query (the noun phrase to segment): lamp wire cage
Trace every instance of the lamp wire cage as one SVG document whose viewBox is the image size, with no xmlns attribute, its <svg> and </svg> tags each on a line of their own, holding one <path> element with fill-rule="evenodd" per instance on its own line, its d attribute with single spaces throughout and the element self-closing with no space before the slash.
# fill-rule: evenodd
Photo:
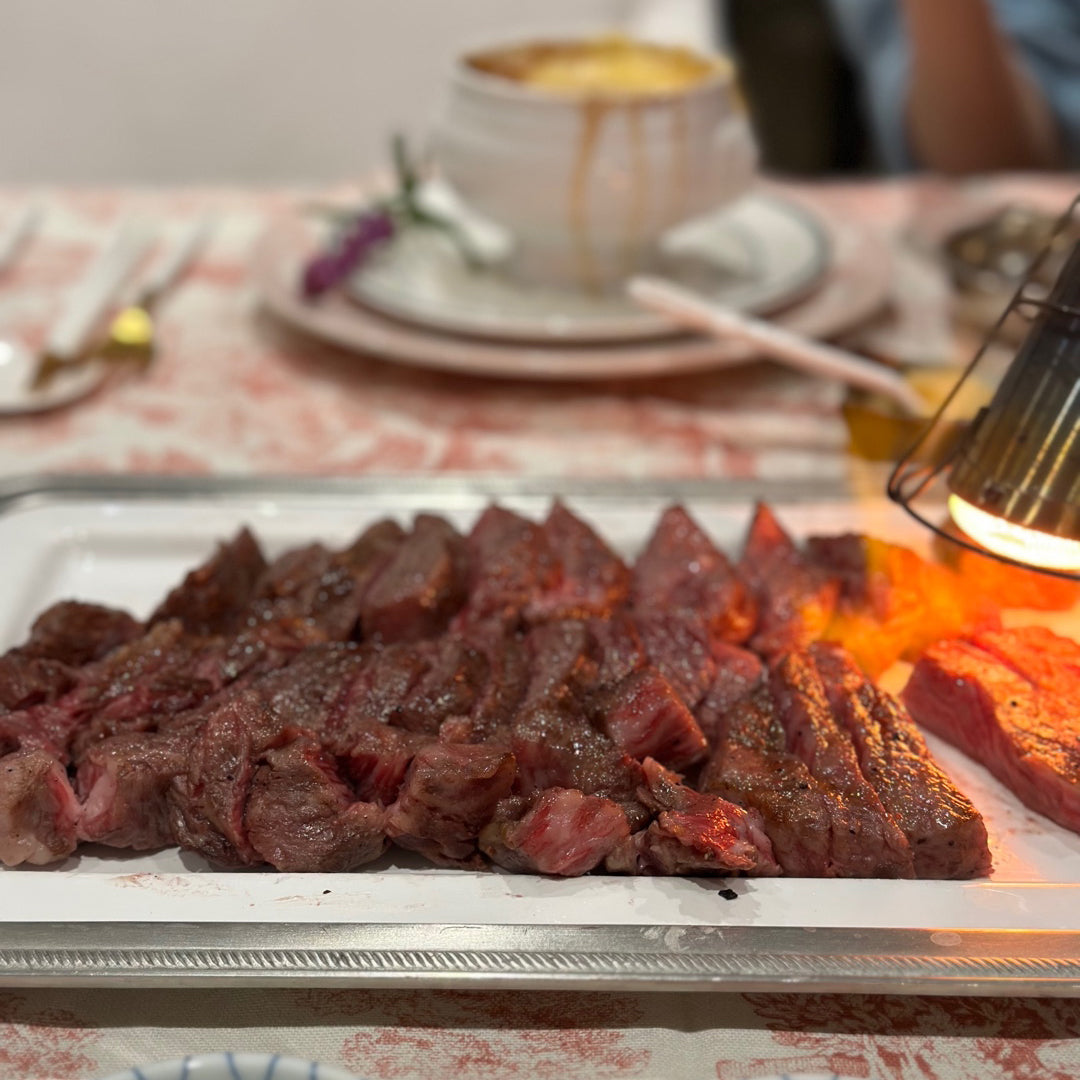
<svg viewBox="0 0 1080 1080">
<path fill-rule="evenodd" d="M 948 479 L 966 443 L 977 431 L 998 388 L 1013 368 L 1034 353 L 1042 343 L 1035 339 L 1051 325 L 1076 340 L 1077 350 L 1066 364 L 1077 369 L 1065 400 L 1053 402 L 1059 413 L 1055 435 L 1059 442 L 1059 458 L 1071 475 L 1064 478 L 1068 491 L 1074 497 L 1080 482 L 1080 338 L 1080 194 L 1057 221 L 1046 244 L 1032 262 L 1008 304 L 986 335 L 968 365 L 911 447 L 900 457 L 888 480 L 887 495 L 936 535 L 977 553 L 1023 569 L 1033 569 L 1030 563 L 986 548 L 949 525 L 945 509 Z M 1069 580 L 1080 580 L 1080 570 L 1039 567 L 1041 572 Z M 1080 522 L 1080 504 L 1070 497 L 1069 521 Z M 1016 351 L 1016 326 L 1026 324 L 1025 343 Z M 1016 431 L 1013 443 L 1024 442 L 1024 432 Z M 1072 532 L 1072 538 L 1080 540 L 1080 533 Z"/>
</svg>

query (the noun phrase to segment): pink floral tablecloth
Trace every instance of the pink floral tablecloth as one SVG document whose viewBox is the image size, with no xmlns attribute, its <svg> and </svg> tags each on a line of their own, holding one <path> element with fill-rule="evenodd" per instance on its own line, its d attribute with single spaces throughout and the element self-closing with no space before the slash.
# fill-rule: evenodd
<svg viewBox="0 0 1080 1080">
<path fill-rule="evenodd" d="M 1 190 L 0 222 L 31 198 L 48 209 L 43 232 L 13 271 L 0 280 L 0 334 L 40 345 L 64 295 L 120 213 L 140 214 L 168 231 L 200 211 L 214 210 L 220 223 L 197 269 L 162 310 L 162 353 L 148 376 L 118 378 L 82 404 L 44 416 L 0 419 L 0 475 L 64 472 L 262 473 L 340 474 L 485 471 L 553 476 L 818 478 L 847 476 L 839 390 L 760 365 L 718 374 L 627 384 L 537 386 L 424 373 L 314 344 L 258 315 L 249 276 L 249 252 L 266 224 L 295 205 L 296 192 Z M 428 1078 L 552 1080 L 620 1077 L 738 1080 L 799 1071 L 881 1080 L 1019 1080 L 1080 1077 L 1080 1004 L 1076 1001 L 814 995 L 346 990 L 154 990 L 0 988 L 0 1080 L 100 1077 L 137 1064 L 219 1049 L 272 1051 L 336 1064 L 373 1080 Z M 917 182 L 823 187 L 806 192 L 850 217 L 896 235 L 925 227 L 956 192 L 939 184 Z M 973 190 L 976 197 L 1012 195 L 1064 208 L 1080 180 L 1015 178 Z M 862 340 L 876 350 L 912 347 L 911 296 L 900 291 L 889 320 L 866 329 Z M 898 288 L 920 289 L 918 281 L 898 274 Z"/>
</svg>

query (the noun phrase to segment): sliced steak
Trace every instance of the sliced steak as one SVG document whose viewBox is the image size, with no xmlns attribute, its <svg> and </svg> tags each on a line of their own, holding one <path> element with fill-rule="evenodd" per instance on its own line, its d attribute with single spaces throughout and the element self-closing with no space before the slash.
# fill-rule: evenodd
<svg viewBox="0 0 1080 1080">
<path fill-rule="evenodd" d="M 59 661 L 74 668 L 103 658 L 115 648 L 137 638 L 143 631 L 142 625 L 127 612 L 100 605 L 69 600 L 56 603 L 39 615 L 32 626 L 29 639 L 19 650 L 23 655 Z"/>
<path fill-rule="evenodd" d="M 300 735 L 282 746 L 267 750 L 253 775 L 243 817 L 248 842 L 261 859 L 283 872 L 331 872 L 352 870 L 379 857 L 387 846 L 385 837 L 386 811 L 373 803 L 355 801 L 347 785 L 340 779 L 334 762 L 309 735 Z"/>
<path fill-rule="evenodd" d="M 689 709 L 695 709 L 716 678 L 717 664 L 710 641 L 701 622 L 689 619 L 679 612 L 658 611 L 636 611 L 634 616 L 636 629 L 649 661 L 669 682 Z"/>
<path fill-rule="evenodd" d="M 466 539 L 469 595 L 465 616 L 470 621 L 498 618 L 516 619 L 536 595 L 553 591 L 560 582 L 561 570 L 542 527 L 505 508 L 493 504 L 481 514 Z"/>
<path fill-rule="evenodd" d="M 779 718 L 787 734 L 786 749 L 804 763 L 813 777 L 837 794 L 842 801 L 849 840 L 845 860 L 850 876 L 887 877 L 914 877 L 913 856 L 906 838 L 886 812 L 878 795 L 862 774 L 852 739 L 838 723 L 831 709 L 825 685 L 809 653 L 790 653 L 770 673 L 770 688 Z M 843 846 L 843 838 L 835 835 L 834 855 Z"/>
<path fill-rule="evenodd" d="M 174 778 L 187 771 L 190 739 L 180 734 L 132 733 L 109 738 L 90 747 L 79 763 L 76 787 L 82 802 L 78 825 L 79 839 L 120 848 L 147 850 L 165 846 L 173 842 L 166 796 Z"/>
<path fill-rule="evenodd" d="M 0 657 L 0 717 L 6 712 L 14 712 L 57 700 L 77 684 L 77 671 L 59 660 L 38 658 L 14 651 Z"/>
<path fill-rule="evenodd" d="M 451 618 L 463 604 L 467 588 L 464 540 L 446 519 L 430 514 L 419 514 L 416 519 L 413 530 L 396 548 L 387 562 L 365 591 L 360 609 L 360 625 L 363 639 L 381 642 L 411 642 L 429 638 L 445 630 Z"/>
<path fill-rule="evenodd" d="M 703 759 L 707 748 L 706 738 L 694 717 L 666 679 L 654 668 L 645 668 L 629 675 L 592 702 L 596 722 L 617 748 L 635 759 L 650 757 L 673 769 L 683 769 Z"/>
<path fill-rule="evenodd" d="M 810 651 L 826 687 L 834 713 L 853 740 L 862 772 L 878 795 L 886 811 L 902 830 L 912 851 L 916 877 L 932 879 L 964 879 L 988 875 L 992 866 L 985 823 L 977 810 L 935 762 L 913 722 L 897 701 L 869 681 L 840 646 L 817 644 Z"/>
<path fill-rule="evenodd" d="M 589 873 L 630 836 L 626 815 L 619 806 L 606 798 L 586 795 L 575 789 L 549 788 L 531 800 L 512 798 L 500 803 L 491 822 L 480 832 L 479 849 L 498 865 L 515 872 L 538 873 L 569 877 Z"/>
<path fill-rule="evenodd" d="M 387 834 L 399 846 L 419 851 L 434 862 L 443 865 L 478 865 L 477 840 L 481 830 L 493 817 L 497 804 L 509 795 L 514 781 L 515 763 L 513 755 L 500 748 L 489 746 L 430 743 L 417 752 L 410 765 L 399 795 L 388 811 Z"/>
<path fill-rule="evenodd" d="M 0 758 L 0 863 L 11 867 L 22 864 L 45 865 L 63 858 L 72 853 L 77 847 L 76 823 L 79 815 L 79 805 L 64 768 L 56 758 L 42 750 L 21 750 Z"/>
<path fill-rule="evenodd" d="M 806 557 L 767 505 L 758 503 L 749 529 L 738 569 L 751 586 L 759 605 L 757 626 L 749 643 L 752 650 L 771 661 L 821 638 L 833 614 L 839 595 L 839 582 L 830 577 Z"/>
<path fill-rule="evenodd" d="M 679 778 L 648 758 L 643 764 L 645 783 L 638 796 L 657 816 L 646 828 L 623 841 L 608 858 L 605 865 L 609 871 L 636 874 L 728 874 L 740 872 L 762 876 L 775 875 L 781 872 L 759 815 L 712 794 L 698 792 L 680 783 Z"/>
<path fill-rule="evenodd" d="M 634 609 L 640 611 L 660 611 L 679 616 L 702 626 L 709 647 L 718 642 L 742 643 L 750 636 L 756 622 L 756 603 L 749 589 L 726 557 L 682 507 L 674 506 L 664 512 L 646 547 L 634 564 L 631 590 Z"/>
<path fill-rule="evenodd" d="M 213 862 L 227 866 L 251 865 L 260 862 L 260 856 L 248 839 L 244 813 L 252 781 L 261 755 L 282 732 L 282 724 L 255 694 L 248 693 L 228 701 L 212 713 L 190 746 L 186 771 L 174 778 L 167 793 L 170 827 L 179 847 L 197 852 Z"/>
<path fill-rule="evenodd" d="M 342 642 L 353 636 L 359 617 L 364 587 L 344 560 L 321 544 L 316 543 L 285 552 L 270 565 L 259 579 L 247 616 L 250 623 L 287 618 L 307 620 L 322 630 L 328 640 Z"/>
<path fill-rule="evenodd" d="M 764 666 L 756 654 L 737 646 L 727 645 L 715 655 L 716 662 L 715 677 L 695 709 L 695 717 L 710 746 L 715 747 L 725 736 L 724 716 L 738 701 L 754 692 L 766 676 Z"/>
<path fill-rule="evenodd" d="M 340 760 L 356 794 L 361 800 L 389 805 L 397 798 L 408 768 L 419 749 L 431 740 L 426 737 L 372 720 L 355 722 L 346 729 L 335 733 L 327 746 Z"/>
<path fill-rule="evenodd" d="M 535 704 L 521 711 L 514 724 L 509 742 L 517 763 L 516 795 L 533 796 L 548 788 L 556 787 L 577 789 L 588 795 L 607 797 L 624 809 L 633 829 L 641 826 L 648 817 L 637 798 L 642 775 L 640 765 L 614 745 L 608 737 L 591 727 L 584 715 L 572 705 L 548 701 Z"/>
<path fill-rule="evenodd" d="M 528 620 L 607 618 L 626 602 L 629 592 L 630 574 L 626 565 L 591 527 L 574 514 L 560 501 L 555 501 L 543 526 L 543 533 L 548 547 L 562 571 L 554 587 L 533 597 L 526 606 Z"/>
<path fill-rule="evenodd" d="M 1080 832 L 1080 716 L 1075 705 L 1080 695 L 1075 688 L 1066 696 L 1055 687 L 1044 689 L 990 652 L 967 640 L 941 642 L 930 647 L 916 663 L 901 697 L 915 721 L 985 766 L 1028 806 L 1069 829 Z M 1008 631 L 997 642 L 1007 641 Z"/>
<path fill-rule="evenodd" d="M 1022 627 L 1002 631 L 988 630 L 974 633 L 968 636 L 972 643 L 990 654 L 1022 676 L 1040 690 L 1055 697 L 1070 699 L 1075 702 L 1080 691 L 1080 643 L 1057 634 L 1045 627 Z"/>
<path fill-rule="evenodd" d="M 187 574 L 183 581 L 171 591 L 150 617 L 150 625 L 177 619 L 188 633 L 206 636 L 239 630 L 246 623 L 248 607 L 258 580 L 266 568 L 266 562 L 257 541 L 245 527 L 230 541 L 221 545 L 209 560 Z"/>
<path fill-rule="evenodd" d="M 647 664 L 648 660 L 643 643 L 631 616 L 625 612 L 616 612 L 610 619 L 588 619 L 587 626 L 595 645 L 597 660 L 597 683 L 599 687 L 612 685 Z"/>
</svg>

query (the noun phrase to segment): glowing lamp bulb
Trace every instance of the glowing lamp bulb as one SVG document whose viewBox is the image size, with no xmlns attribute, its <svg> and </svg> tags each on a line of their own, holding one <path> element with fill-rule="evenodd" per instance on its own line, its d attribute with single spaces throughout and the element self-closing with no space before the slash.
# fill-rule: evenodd
<svg viewBox="0 0 1080 1080">
<path fill-rule="evenodd" d="M 1057 536 L 1038 530 L 1020 525 L 980 509 L 955 494 L 948 497 L 948 509 L 957 526 L 969 537 L 991 552 L 1040 568 L 1076 572 L 1080 572 L 1080 540 Z"/>
</svg>

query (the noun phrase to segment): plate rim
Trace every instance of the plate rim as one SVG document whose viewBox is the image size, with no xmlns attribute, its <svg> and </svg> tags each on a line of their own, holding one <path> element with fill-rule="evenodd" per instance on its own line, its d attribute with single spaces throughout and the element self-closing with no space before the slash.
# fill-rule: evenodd
<svg viewBox="0 0 1080 1080">
<path fill-rule="evenodd" d="M 252 284 L 259 304 L 269 316 L 295 333 L 358 356 L 418 369 L 474 377 L 545 382 L 586 382 L 685 375 L 742 365 L 758 358 L 756 351 L 740 342 L 723 342 L 690 334 L 662 341 L 583 345 L 512 343 L 425 331 L 366 309 L 342 296 L 331 294 L 314 303 L 303 300 L 298 289 L 300 254 L 304 238 L 297 212 L 277 218 L 260 236 L 254 248 L 251 263 Z M 812 336 L 830 337 L 847 331 L 878 314 L 887 301 L 893 277 L 892 251 L 885 237 L 868 226 L 851 226 L 823 208 L 821 214 L 842 257 L 827 271 L 822 286 L 777 315 L 776 324 Z M 827 319 L 822 313 L 823 297 L 830 288 L 848 290 L 842 303 L 834 298 Z"/>
<path fill-rule="evenodd" d="M 579 329 L 560 334 L 545 328 L 545 317 L 537 316 L 507 325 L 491 325 L 469 318 L 457 319 L 452 311 L 439 312 L 411 306 L 363 289 L 364 273 L 361 269 L 346 282 L 342 294 L 351 302 L 378 314 L 424 331 L 509 344 L 577 345 L 582 344 L 614 345 L 662 340 L 686 336 L 685 331 L 661 315 L 648 311 L 628 311 L 625 315 L 583 317 Z M 801 300 L 821 282 L 831 267 L 835 245 L 819 211 L 805 200 L 763 184 L 732 203 L 674 227 L 664 234 L 668 237 L 696 224 L 725 215 L 747 202 L 770 208 L 801 228 L 810 241 L 812 253 L 806 265 L 781 276 L 788 282 L 776 293 L 756 302 L 736 306 L 737 310 L 764 317 L 780 312 Z"/>
</svg>

